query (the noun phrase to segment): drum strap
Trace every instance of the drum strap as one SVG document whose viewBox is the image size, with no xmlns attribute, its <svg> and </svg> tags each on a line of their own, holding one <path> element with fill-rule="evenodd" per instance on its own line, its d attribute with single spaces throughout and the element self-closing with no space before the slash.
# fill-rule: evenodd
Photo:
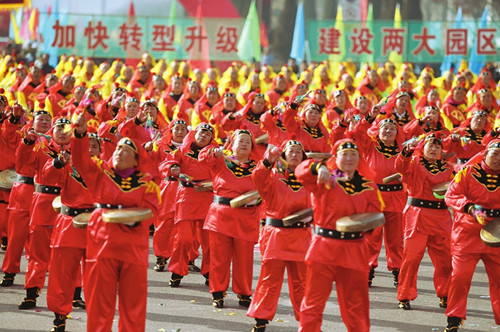
<svg viewBox="0 0 500 332">
<path fill-rule="evenodd" d="M 73 217 L 79 214 L 87 212 L 91 212 L 95 209 L 91 208 L 80 208 L 82 209 L 75 208 L 71 208 L 67 206 L 63 205 L 62 204 L 60 213 L 64 215 L 70 216 L 74 216 Z"/>
<path fill-rule="evenodd" d="M 35 187 L 35 191 L 41 193 L 51 194 L 58 195 L 60 194 L 61 188 L 56 186 L 48 186 L 36 184 Z"/>
<path fill-rule="evenodd" d="M 289 226 L 285 226 L 283 223 L 282 219 L 276 219 L 268 217 L 266 217 L 266 222 L 265 224 L 270 226 L 282 228 L 305 228 L 310 226 L 310 223 L 298 222 L 295 223 Z"/>
<path fill-rule="evenodd" d="M 378 187 L 380 191 L 389 192 L 398 191 L 402 191 L 403 189 L 403 185 L 401 184 L 387 184 L 389 185 L 381 184 L 377 184 Z"/>
<path fill-rule="evenodd" d="M 34 181 L 33 177 L 29 177 L 21 175 L 18 174 L 17 177 L 16 182 L 21 183 L 32 185 L 34 185 Z"/>
<path fill-rule="evenodd" d="M 101 209 L 99 208 L 106 209 L 121 209 L 124 207 L 121 205 L 115 205 L 109 204 L 95 203 L 94 206 L 97 209 Z"/>
<path fill-rule="evenodd" d="M 424 208 L 437 209 L 447 209 L 447 207 L 444 201 L 433 201 L 420 199 L 412 197 L 408 197 L 408 199 L 407 204 L 413 206 Z"/>
<path fill-rule="evenodd" d="M 494 218 L 500 217 L 500 209 L 482 209 L 483 211 L 487 216 L 487 217 Z"/>
<path fill-rule="evenodd" d="M 316 227 L 316 234 L 319 236 L 335 239 L 348 240 L 354 240 L 358 239 L 363 238 L 363 236 L 362 232 L 339 232 L 335 230 L 320 227 Z"/>
</svg>

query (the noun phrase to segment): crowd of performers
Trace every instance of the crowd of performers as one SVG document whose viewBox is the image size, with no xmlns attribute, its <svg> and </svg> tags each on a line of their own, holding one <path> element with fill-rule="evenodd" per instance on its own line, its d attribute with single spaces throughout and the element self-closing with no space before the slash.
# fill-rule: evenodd
<svg viewBox="0 0 500 332">
<path fill-rule="evenodd" d="M 500 249 L 484 245 L 479 234 L 483 226 L 500 216 L 500 126 L 498 90 L 489 70 L 483 69 L 478 78 L 465 68 L 436 77 L 429 66 L 416 77 L 410 64 L 395 66 L 389 62 L 378 68 L 363 67 L 357 74 L 353 63 L 313 64 L 298 76 L 286 65 L 276 74 L 268 64 L 255 69 L 234 63 L 220 77 L 215 67 L 202 72 L 183 61 L 157 62 L 147 53 L 135 69 L 119 60 L 97 66 L 91 59 L 62 56 L 53 73 L 44 74 L 37 66 L 18 63 L 9 55 L 0 60 L 1 163 L 0 170 L 15 169 L 17 178 L 10 191 L 0 191 L 0 232 L 4 238 L 1 287 L 13 286 L 23 252 L 28 260 L 25 282 L 26 295 L 18 309 L 34 309 L 48 273 L 47 305 L 55 315 L 53 331 L 65 331 L 66 317 L 74 307 L 87 308 L 87 331 L 110 331 L 118 298 L 119 331 L 145 331 L 150 224 L 154 223 L 153 248 L 156 257 L 155 272 L 170 271 L 169 287 L 181 287 L 183 278 L 194 270 L 204 275 L 214 307 L 222 309 L 230 282 L 239 302 L 255 320 L 254 332 L 263 332 L 275 315 L 286 268 L 291 300 L 300 331 L 321 331 L 323 311 L 335 282 L 341 317 L 348 331 L 369 331 L 369 286 L 373 283 L 381 246 L 385 242 L 388 269 L 393 275 L 399 309 L 409 310 L 417 295 L 417 272 L 426 248 L 434 266 L 434 284 L 439 307 L 446 308 L 447 331 L 455 331 L 466 318 L 467 297 L 476 264 L 482 259 L 486 268 L 495 323 L 500 325 Z M 338 218 L 367 212 L 384 214 L 385 224 L 372 230 L 349 232 L 336 230 Z M 136 207 L 150 208 L 154 216 L 142 222 L 110 223 L 102 219 L 107 211 Z M 263 265 L 256 288 L 252 290 L 253 247 L 259 242 Z M 260 198 L 233 208 L 232 200 L 257 189 Z M 87 227 L 74 227 L 73 217 L 92 211 Z M 285 223 L 289 216 L 312 207 L 313 216 Z M 433 193 L 432 187 L 451 180 L 445 196 Z M 51 207 L 57 195 L 62 200 L 59 214 Z M 384 178 L 400 172 L 401 179 L 384 184 Z M 201 270 L 193 263 L 202 250 Z"/>
</svg>

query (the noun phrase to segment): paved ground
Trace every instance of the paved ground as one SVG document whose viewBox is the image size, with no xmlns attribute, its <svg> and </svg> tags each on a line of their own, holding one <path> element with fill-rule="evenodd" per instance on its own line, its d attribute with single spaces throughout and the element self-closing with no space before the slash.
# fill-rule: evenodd
<svg viewBox="0 0 500 332">
<path fill-rule="evenodd" d="M 154 256 L 150 255 L 150 269 L 148 275 L 149 286 L 148 295 L 148 310 L 146 331 L 170 332 L 211 331 L 250 331 L 254 322 L 253 318 L 246 317 L 246 311 L 238 305 L 235 293 L 229 292 L 225 301 L 226 309 L 212 309 L 208 288 L 204 283 L 204 278 L 198 274 L 187 275 L 183 280 L 180 288 L 168 288 L 169 272 L 159 273 L 152 270 L 155 260 Z M 377 270 L 373 286 L 370 290 L 370 298 L 372 331 L 403 331 L 407 332 L 434 331 L 442 331 L 446 323 L 445 310 L 438 307 L 438 300 L 434 293 L 432 282 L 433 267 L 426 255 L 420 268 L 418 284 L 419 288 L 419 297 L 413 302 L 411 311 L 403 311 L 397 308 L 396 290 L 392 284 L 392 276 L 385 268 L 385 258 L 380 259 L 380 266 Z M 17 309 L 17 305 L 23 298 L 25 293 L 23 288 L 24 272 L 16 277 L 14 286 L 7 288 L 0 288 L 0 331 L 49 331 L 52 325 L 53 315 L 46 307 L 45 289 L 38 300 L 36 310 L 21 311 Z M 489 298 L 488 284 L 484 268 L 481 263 L 477 268 L 470 293 L 468 307 L 468 318 L 464 326 L 464 331 L 500 331 L 500 326 L 495 326 Z M 298 324 L 294 319 L 288 293 L 288 287 L 284 285 L 277 313 L 272 323 L 268 326 L 267 331 L 274 332 L 296 331 Z M 323 331 L 345 331 L 339 312 L 335 292 L 333 292 L 324 312 Z M 78 309 L 71 313 L 72 319 L 68 320 L 66 331 L 77 332 L 85 331 L 86 321 L 86 314 L 84 310 Z M 254 271 L 254 287 L 257 281 L 260 268 L 260 254 L 256 248 Z M 117 331 L 117 316 L 112 330 Z M 26 260 L 23 258 L 22 269 L 26 268 Z M 3 260 L 4 252 L 0 252 L 0 261 Z M 200 264 L 199 258 L 196 263 Z"/>
</svg>

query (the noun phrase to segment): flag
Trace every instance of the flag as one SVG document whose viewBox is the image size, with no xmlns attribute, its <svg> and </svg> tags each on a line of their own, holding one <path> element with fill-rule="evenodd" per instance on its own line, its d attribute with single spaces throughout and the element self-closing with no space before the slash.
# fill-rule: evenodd
<svg viewBox="0 0 500 332">
<path fill-rule="evenodd" d="M 19 32 L 22 39 L 26 41 L 30 39 L 29 20 L 31 16 L 31 11 L 33 11 L 29 8 L 25 7 L 23 9 L 23 19 L 21 24 L 19 28 Z"/>
<path fill-rule="evenodd" d="M 14 40 L 16 44 L 23 44 L 24 42 L 20 36 L 19 27 L 17 18 L 20 14 L 21 16 L 20 20 L 22 20 L 22 9 L 19 9 L 15 16 L 14 14 L 15 10 L 11 11 L 10 18 L 10 22 L 9 37 Z"/>
<path fill-rule="evenodd" d="M 478 41 L 476 40 L 474 44 L 473 45 L 471 53 L 469 59 L 469 69 L 474 73 L 478 75 L 483 67 L 484 67 L 486 63 L 486 59 L 485 55 L 478 55 L 477 52 L 477 48 L 476 46 Z M 486 28 L 487 24 L 488 14 L 488 9 L 489 8 L 485 7 L 481 19 L 479 26 L 479 28 Z"/>
<path fill-rule="evenodd" d="M 302 62 L 304 57 L 305 47 L 305 27 L 303 7 L 303 3 L 301 1 L 297 8 L 295 24 L 293 36 L 292 46 L 290 54 L 290 58 L 294 58 L 298 63 Z"/>
<path fill-rule="evenodd" d="M 57 19 L 60 21 L 60 25 L 65 25 L 67 20 L 67 15 L 61 15 L 59 12 L 59 0 L 55 0 L 54 6 L 48 8 L 45 12 L 42 12 L 40 20 L 41 24 L 39 31 L 43 38 L 43 53 L 47 53 L 49 56 L 49 64 L 55 68 L 58 63 L 58 49 L 57 45 L 51 46 L 55 38 L 55 31 L 53 28 Z"/>
<path fill-rule="evenodd" d="M 189 53 L 189 62 L 192 68 L 198 67 L 204 70 L 211 67 L 208 36 L 204 22 L 202 10 L 202 0 L 198 0 L 198 5 L 195 20 L 195 26 L 201 29 L 197 32 L 200 36 L 204 36 L 207 38 L 203 38 L 198 41 L 194 39 L 192 42 L 194 43 Z"/>
<path fill-rule="evenodd" d="M 31 38 L 31 40 L 36 41 L 38 40 L 38 36 L 39 18 L 39 12 L 37 8 L 33 8 L 29 21 L 29 30 Z"/>
<path fill-rule="evenodd" d="M 237 46 L 238 50 L 238 56 L 242 61 L 251 62 L 253 61 L 260 62 L 261 58 L 261 46 L 260 39 L 259 20 L 257 11 L 255 3 L 255 0 L 252 0 Z"/>
<path fill-rule="evenodd" d="M 267 48 L 269 45 L 269 43 L 267 35 L 267 29 L 264 21 L 261 21 L 260 24 L 260 36 L 261 44 L 263 49 Z"/>
<path fill-rule="evenodd" d="M 173 0 L 170 8 L 169 19 L 169 26 L 175 26 L 175 33 L 173 46 L 176 51 L 168 51 L 164 52 L 164 58 L 171 60 L 183 58 L 183 52 L 181 44 L 182 42 L 182 27 L 176 26 L 177 10 L 177 0 Z"/>
<path fill-rule="evenodd" d="M 400 9 L 400 4 L 398 3 L 397 2 L 394 14 L 394 28 L 401 28 L 401 21 L 402 21 Z M 389 55 L 389 60 L 397 66 L 403 62 L 402 59 L 402 55 L 397 53 L 396 51 L 391 51 Z"/>
<path fill-rule="evenodd" d="M 460 58 L 456 55 L 446 55 L 444 58 L 442 63 L 440 67 L 441 75 L 442 75 L 447 71 L 451 69 L 453 63 L 455 68 L 455 69 L 459 67 L 461 59 L 461 56 Z M 457 11 L 457 12 L 453 28 L 461 28 L 462 26 L 462 10 L 460 6 Z"/>
<path fill-rule="evenodd" d="M 129 45 L 127 48 L 125 56 L 126 57 L 125 62 L 126 65 L 130 65 L 135 67 L 139 62 L 143 52 L 142 47 L 142 43 L 140 43 L 138 51 L 136 48 Z M 129 10 L 127 17 L 127 26 L 129 29 L 137 23 L 137 19 L 134 5 L 133 0 L 130 0 Z"/>
<path fill-rule="evenodd" d="M 336 54 L 330 55 L 329 60 L 338 63 L 345 60 L 346 55 L 345 48 L 346 50 L 345 35 L 345 31 L 344 27 L 343 18 L 342 6 L 339 4 L 337 7 L 337 13 L 335 21 L 334 28 L 339 32 L 338 43 L 339 54 Z"/>
</svg>

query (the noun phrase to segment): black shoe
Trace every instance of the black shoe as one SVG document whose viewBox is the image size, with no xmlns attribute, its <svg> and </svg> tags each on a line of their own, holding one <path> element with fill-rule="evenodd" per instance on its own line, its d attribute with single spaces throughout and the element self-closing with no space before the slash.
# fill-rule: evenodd
<svg viewBox="0 0 500 332">
<path fill-rule="evenodd" d="M 40 289 L 36 287 L 26 289 L 27 295 L 24 299 L 24 301 L 19 304 L 18 307 L 21 310 L 31 309 L 35 307 L 36 307 L 36 299 L 39 295 Z"/>
<path fill-rule="evenodd" d="M 405 310 L 411 310 L 411 308 L 410 301 L 408 300 L 403 300 L 399 301 L 399 308 Z"/>
<path fill-rule="evenodd" d="M 376 268 L 372 267 L 370 269 L 368 281 L 368 285 L 371 286 L 372 284 L 372 280 L 374 279 L 375 269 Z"/>
<path fill-rule="evenodd" d="M 172 287 L 179 287 L 183 276 L 173 273 L 172 272 L 171 278 L 169 282 L 169 286 Z"/>
<path fill-rule="evenodd" d="M 250 295 L 238 295 L 239 301 L 239 305 L 247 308 L 249 307 L 251 303 L 251 299 Z"/>
<path fill-rule="evenodd" d="M 205 281 L 205 285 L 209 286 L 209 273 L 207 273 L 202 276 L 204 276 L 206 280 Z"/>
<path fill-rule="evenodd" d="M 167 259 L 160 256 L 157 256 L 157 260 L 155 265 L 153 269 L 157 272 L 163 272 L 165 269 L 167 261 Z"/>
<path fill-rule="evenodd" d="M 212 293 L 212 306 L 216 308 L 223 308 L 224 306 L 224 292 L 219 291 L 221 292 L 216 292 Z"/>
<path fill-rule="evenodd" d="M 398 287 L 399 283 L 399 276 L 400 270 L 398 269 L 394 269 L 392 272 L 393 276 L 394 286 L 397 287 Z"/>
<path fill-rule="evenodd" d="M 447 297 L 440 297 L 439 307 L 442 308 L 447 308 Z"/>
<path fill-rule="evenodd" d="M 0 283 L 0 286 L 3 287 L 8 287 L 13 285 L 15 275 L 17 274 L 15 273 L 4 273 L 3 279 Z"/>
<path fill-rule="evenodd" d="M 255 325 L 252 330 L 251 332 L 265 332 L 266 326 L 269 322 L 268 320 L 260 319 L 255 319 L 256 321 Z"/>
<path fill-rule="evenodd" d="M 457 331 L 459 331 L 458 330 L 462 323 L 462 319 L 458 317 L 448 317 L 447 320 L 448 324 L 444 331 L 444 332 Z"/>
<path fill-rule="evenodd" d="M 6 251 L 8 243 L 8 241 L 7 237 L 2 237 L 1 242 L 1 250 Z"/>
<path fill-rule="evenodd" d="M 64 332 L 65 330 L 66 315 L 57 314 L 57 312 L 55 315 L 56 317 L 53 322 L 54 325 L 53 326 L 50 331 L 51 332 Z"/>
<path fill-rule="evenodd" d="M 86 309 L 86 307 L 85 303 L 81 297 L 81 292 L 82 288 L 80 287 L 76 287 L 75 289 L 74 296 L 73 300 L 72 305 L 74 308 L 79 308 Z"/>
<path fill-rule="evenodd" d="M 188 270 L 191 272 L 201 272 L 201 269 L 194 264 L 194 261 L 190 261 L 188 265 Z"/>
</svg>

